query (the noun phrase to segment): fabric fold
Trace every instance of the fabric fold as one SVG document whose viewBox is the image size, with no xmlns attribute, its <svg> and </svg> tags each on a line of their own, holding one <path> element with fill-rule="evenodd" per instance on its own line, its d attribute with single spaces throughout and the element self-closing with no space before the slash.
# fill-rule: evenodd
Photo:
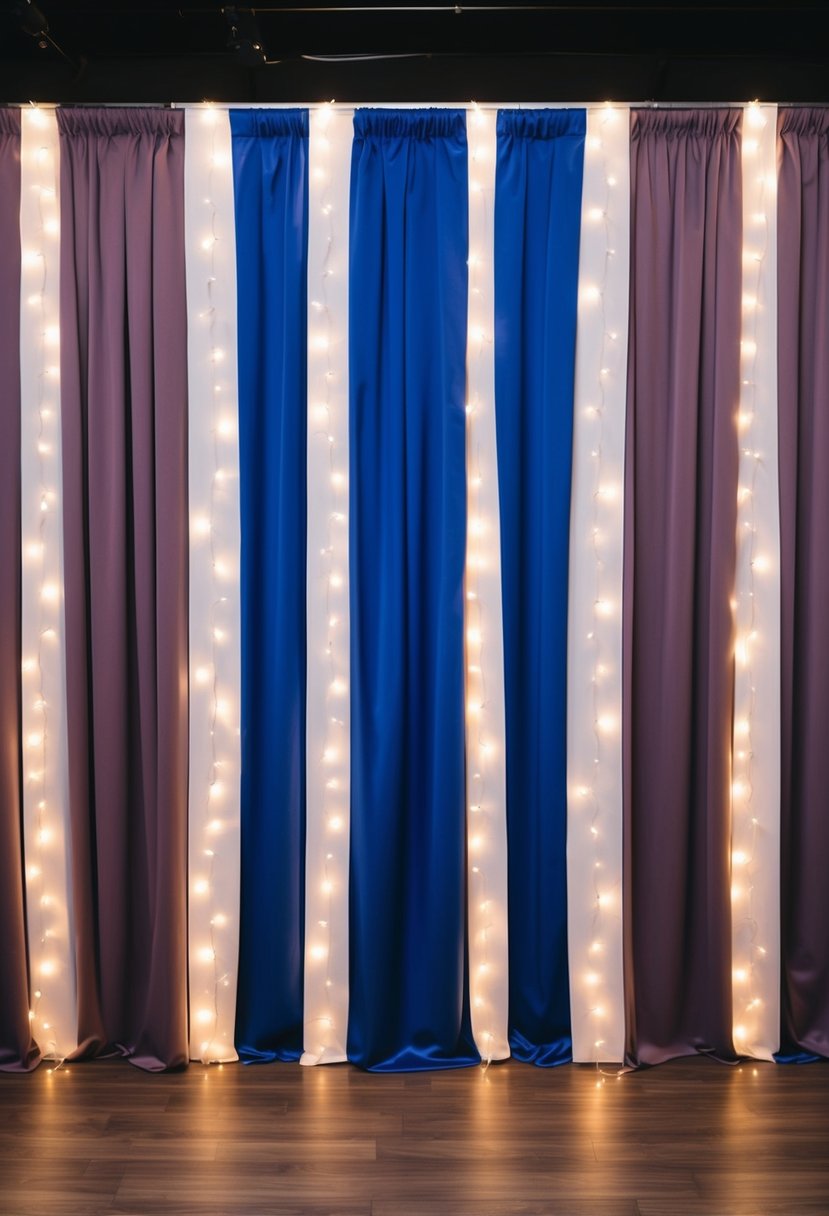
<svg viewBox="0 0 829 1216">
<path fill-rule="evenodd" d="M 507 763 L 506 767 L 509 894 L 509 1043 L 515 1058 L 545 1066 L 567 1062 L 572 1056 L 567 943 L 567 762 L 566 747 L 567 595 L 579 243 L 586 114 L 581 110 L 499 111 L 495 211 L 495 381 L 501 526 Z"/>
<path fill-rule="evenodd" d="M 4 319 L 0 334 L 0 474 L 0 692 L 0 927 L 0 1071 L 27 1071 L 36 1066 L 41 1055 L 31 1035 L 23 873 L 20 711 L 21 705 L 21 660 L 20 577 L 21 563 L 20 504 L 21 481 L 20 354 L 21 259 L 19 221 L 21 186 L 20 153 L 21 135 L 19 110 L 0 109 L 0 247 L 5 251 L 0 265 L 0 310 Z"/>
<path fill-rule="evenodd" d="M 829 768 L 824 726 L 829 717 L 829 653 L 824 624 L 829 585 L 829 557 L 823 535 L 829 512 L 829 483 L 825 474 L 829 453 L 829 210 L 829 110 L 809 107 L 778 111 L 778 189 L 779 447 L 782 607 L 782 821 L 781 825 L 782 1003 L 781 1060 L 829 1057 L 829 901 L 825 873 L 829 847 L 829 820 L 825 811 Z"/>
<path fill-rule="evenodd" d="M 352 731 L 349 1060 L 378 1071 L 412 1071 L 476 1064 L 480 1059 L 472 1040 L 466 970 L 463 585 L 466 529 L 465 378 L 467 299 L 467 144 L 463 111 L 356 111 L 351 182 L 349 369 L 351 696 Z"/>
<path fill-rule="evenodd" d="M 735 418 L 740 378 L 742 207 L 739 110 L 631 112 L 631 288 L 625 488 L 624 659 L 625 909 L 628 1058 L 642 1065 L 697 1052 L 733 1059 L 731 1036 L 730 859 L 730 748 L 733 702 L 734 628 L 731 605 L 735 577 L 738 435 Z"/>
<path fill-rule="evenodd" d="M 183 201 L 183 113 L 158 110 L 58 109 L 61 145 L 61 358 L 70 806 L 79 1012 L 79 1057 L 120 1053 L 148 1071 L 177 1067 L 187 1062 L 186 931 L 187 719 L 187 357 Z"/>
<path fill-rule="evenodd" d="M 305 822 L 307 319 L 308 167 L 308 114 L 306 110 L 230 110 L 235 200 L 239 390 L 241 674 L 241 894 L 236 1046 L 242 1061 L 297 1060 L 303 1049 L 303 997 Z"/>
</svg>

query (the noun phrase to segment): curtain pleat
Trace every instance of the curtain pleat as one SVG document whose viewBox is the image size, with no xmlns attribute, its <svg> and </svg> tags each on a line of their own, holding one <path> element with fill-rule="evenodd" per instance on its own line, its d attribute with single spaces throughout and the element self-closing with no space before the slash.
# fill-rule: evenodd
<svg viewBox="0 0 829 1216">
<path fill-rule="evenodd" d="M 829 645 L 824 624 L 829 598 L 829 553 L 824 532 L 829 515 L 829 292 L 829 110 L 781 109 L 778 120 L 779 190 L 778 194 L 779 440 L 782 582 L 782 800 L 781 821 L 782 997 L 781 1060 L 800 1060 L 829 1055 L 829 887 L 825 879 L 829 854 L 829 816 L 826 812 L 829 766 L 825 727 L 829 717 Z"/>
<path fill-rule="evenodd" d="M 351 188 L 350 281 L 350 501 L 352 737 L 349 1060 L 373 1070 L 412 1071 L 478 1063 L 470 1027 L 465 935 L 465 832 L 463 584 L 466 524 L 465 433 L 465 365 L 467 298 L 467 141 L 463 111 L 365 111 L 355 114 Z"/>
<path fill-rule="evenodd" d="M 153 1072 L 186 1063 L 187 582 L 186 331 L 183 201 L 183 113 L 157 110 L 62 110 L 58 111 L 61 146 L 61 358 L 70 805 L 81 1056 L 118 1053 Z"/>
<path fill-rule="evenodd" d="M 509 897 L 509 1042 L 514 1057 L 548 1067 L 570 1060 L 572 1051 L 567 946 L 566 831 L 567 815 L 566 740 L 567 598 L 579 241 L 586 118 L 584 110 L 499 112 L 495 215 L 495 376 L 502 561 L 506 718 Z"/>
<path fill-rule="evenodd" d="M 734 586 L 738 451 L 735 417 L 739 395 L 742 213 L 739 110 L 634 112 L 631 117 L 631 293 L 626 458 L 624 633 L 625 918 L 628 1055 L 642 1065 L 698 1051 L 733 1058 L 731 1035 L 730 872 L 730 745 L 732 722 L 734 645 L 731 600 Z"/>
<path fill-rule="evenodd" d="M 0 247 L 4 251 L 0 264 L 0 380 L 0 444 L 0 1070 L 25 1071 L 35 1066 L 40 1057 L 30 1029 L 21 818 L 21 748 L 20 731 L 21 663 L 20 575 L 21 559 L 20 512 L 20 288 L 21 261 L 19 219 L 21 181 L 20 164 L 20 113 L 16 110 L 0 108 Z"/>
<path fill-rule="evenodd" d="M 308 198 L 308 111 L 234 111 L 230 113 L 236 213 L 241 561 L 242 675 L 241 901 L 236 1046 L 243 1061 L 297 1060 L 302 1052 L 305 828 L 306 568 L 306 379 Z"/>
</svg>

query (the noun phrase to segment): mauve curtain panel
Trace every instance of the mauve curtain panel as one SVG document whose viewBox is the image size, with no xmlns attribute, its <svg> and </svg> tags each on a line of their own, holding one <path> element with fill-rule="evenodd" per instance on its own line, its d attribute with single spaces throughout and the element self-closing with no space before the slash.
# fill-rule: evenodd
<svg viewBox="0 0 829 1216">
<path fill-rule="evenodd" d="M 242 1061 L 297 1060 L 302 1052 L 303 1016 L 305 798 L 306 581 L 306 335 L 308 192 L 308 114 L 307 110 L 234 111 L 230 113 L 236 215 L 238 318 L 242 661 L 241 910 L 236 1045 Z"/>
<path fill-rule="evenodd" d="M 121 1053 L 145 1069 L 158 1070 L 186 1064 L 187 584 L 186 320 L 183 199 L 183 113 L 154 109 L 58 109 L 61 155 L 61 357 L 69 766 L 80 1056 Z"/>
<path fill-rule="evenodd" d="M 20 589 L 21 542 L 20 531 L 20 284 L 21 262 L 19 219 L 20 193 L 20 111 L 0 108 L 0 315 L 3 319 L 0 334 L 0 780 L 0 1070 L 21 1071 L 34 1067 L 40 1057 L 30 1032 L 21 829 L 21 767 L 20 740 L 21 650 Z"/>
<path fill-rule="evenodd" d="M 829 110 L 781 109 L 778 118 L 779 190 L 778 194 L 779 450 L 781 517 L 782 655 L 782 798 L 781 817 L 782 1004 L 781 1059 L 799 1059 L 829 1055 L 829 816 L 826 797 L 829 790 L 829 639 L 825 630 L 829 599 L 829 548 L 826 531 L 829 518 L 829 179 Z"/>
<path fill-rule="evenodd" d="M 350 499 L 352 746 L 349 1060 L 380 1071 L 413 1071 L 475 1064 L 480 1060 L 471 1035 L 466 969 L 463 586 L 466 536 L 465 377 L 467 297 L 467 148 L 465 114 L 454 110 L 357 110 L 354 121 L 350 215 Z"/>
<path fill-rule="evenodd" d="M 624 619 L 624 733 L 627 1052 L 634 1063 L 649 1064 L 696 1052 L 731 1057 L 730 762 L 733 698 L 733 627 L 731 601 L 735 576 L 738 439 L 735 417 L 739 393 L 742 210 L 740 110 L 634 111 L 631 116 L 631 290 L 626 457 Z"/>
<path fill-rule="evenodd" d="M 568 972 L 566 862 L 567 821 L 566 722 L 567 605 L 572 437 L 580 222 L 586 118 L 584 110 L 499 112 L 495 216 L 495 375 L 502 558 L 506 718 L 509 891 L 509 1044 L 514 1057 L 544 1066 L 567 1062 L 572 1055 Z"/>
</svg>

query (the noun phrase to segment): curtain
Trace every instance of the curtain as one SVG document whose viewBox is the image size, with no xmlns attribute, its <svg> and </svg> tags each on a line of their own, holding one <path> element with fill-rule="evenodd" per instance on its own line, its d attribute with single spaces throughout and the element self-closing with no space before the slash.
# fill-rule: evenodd
<svg viewBox="0 0 829 1216">
<path fill-rule="evenodd" d="M 61 147 L 61 359 L 70 808 L 81 1056 L 118 1052 L 150 1071 L 182 1065 L 188 1060 L 186 985 L 187 680 L 186 321 L 183 214 L 183 114 L 137 109 L 60 109 L 58 113 Z"/>
<path fill-rule="evenodd" d="M 0 261 L 0 312 L 4 318 L 0 333 L 0 569 L 0 782 L 0 1070 L 23 1071 L 35 1066 L 40 1057 L 30 1031 L 21 820 L 20 686 L 21 654 L 20 587 L 21 546 L 20 529 L 20 248 L 19 225 L 20 191 L 20 116 L 18 110 L 0 109 L 0 245 L 5 253 Z"/>
<path fill-rule="evenodd" d="M 547 1066 L 571 1059 L 567 934 L 566 850 L 566 721 L 567 597 L 576 323 L 585 112 L 572 111 L 499 112 L 495 213 L 495 376 L 502 559 L 507 757 L 507 824 L 509 861 L 509 1042 L 515 1057 Z"/>
<path fill-rule="evenodd" d="M 626 457 L 624 632 L 626 984 L 628 1048 L 631 1061 L 648 1064 L 697 1051 L 732 1058 L 730 923 L 730 748 L 733 694 L 733 625 L 730 601 L 734 587 L 738 449 L 735 415 L 738 400 L 741 311 L 741 211 L 740 110 L 676 111 L 634 111 L 631 130 L 631 292 Z"/>
<path fill-rule="evenodd" d="M 781 1058 L 799 1060 L 829 1055 L 829 899 L 825 866 L 829 853 L 829 817 L 826 813 L 829 762 L 824 729 L 829 718 L 829 650 L 824 625 L 829 585 L 829 561 L 824 530 L 829 514 L 829 483 L 825 474 L 829 455 L 829 112 L 824 109 L 783 109 L 778 118 L 779 190 L 778 194 L 779 440 L 782 610 L 782 796 L 781 816 L 782 1000 Z"/>
<path fill-rule="evenodd" d="M 242 662 L 241 914 L 236 1046 L 242 1060 L 297 1060 L 302 1052 L 305 810 L 306 528 L 306 336 L 308 189 L 308 111 L 235 111 L 230 114 L 236 215 L 238 322 Z"/>
<path fill-rule="evenodd" d="M 465 936 L 465 849 L 463 584 L 466 524 L 465 431 L 465 365 L 467 294 L 467 153 L 465 115 L 459 111 L 362 110 L 355 114 L 352 160 L 350 254 L 350 497 L 352 728 L 349 1059 L 369 1069 L 407 1071 L 478 1063 L 470 1027 Z"/>
</svg>

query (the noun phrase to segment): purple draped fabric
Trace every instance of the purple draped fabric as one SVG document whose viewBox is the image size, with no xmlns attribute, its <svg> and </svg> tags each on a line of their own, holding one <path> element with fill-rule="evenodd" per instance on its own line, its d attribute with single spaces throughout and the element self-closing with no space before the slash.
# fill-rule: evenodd
<svg viewBox="0 0 829 1216">
<path fill-rule="evenodd" d="M 20 572 L 20 278 L 21 268 L 19 226 L 20 182 L 20 115 L 18 110 L 0 109 L 0 314 L 2 321 L 0 328 L 0 1070 L 21 1071 L 34 1067 L 40 1058 L 30 1032 L 21 828 L 20 682 L 21 660 Z"/>
<path fill-rule="evenodd" d="M 631 114 L 631 289 L 626 458 L 624 611 L 624 707 L 626 993 L 629 1058 L 644 1065 L 700 1051 L 731 1059 L 730 848 L 730 753 L 733 701 L 733 623 L 730 605 L 735 576 L 738 445 L 735 417 L 739 393 L 742 203 L 739 110 L 637 111 Z"/>
<path fill-rule="evenodd" d="M 781 514 L 782 666 L 782 806 L 781 810 L 782 1008 L 782 1052 L 806 1051 L 829 1057 L 829 815 L 826 808 L 829 785 L 829 643 L 824 626 L 829 598 L 829 548 L 825 539 L 829 513 L 829 180 L 829 109 L 782 109 L 778 116 L 779 192 L 778 196 L 779 458 Z"/>
<path fill-rule="evenodd" d="M 135 109 L 60 109 L 61 187 L 61 350 L 69 765 L 79 1016 L 79 1056 L 118 1052 L 151 1071 L 187 1062 L 186 962 L 187 686 L 187 351 L 184 246 L 183 113 Z"/>
</svg>

